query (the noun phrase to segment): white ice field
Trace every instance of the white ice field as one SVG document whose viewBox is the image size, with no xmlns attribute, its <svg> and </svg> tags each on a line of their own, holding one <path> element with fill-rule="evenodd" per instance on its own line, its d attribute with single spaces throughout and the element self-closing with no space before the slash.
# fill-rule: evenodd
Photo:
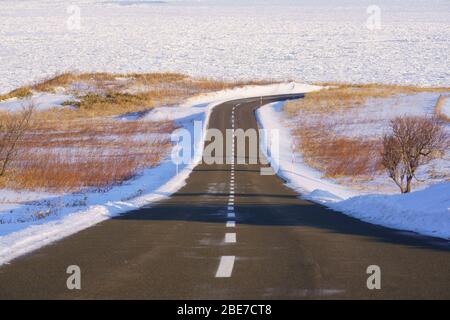
<svg viewBox="0 0 450 320">
<path fill-rule="evenodd" d="M 254 1 L 220 0 L 155 2 L 151 1 L 85 0 L 78 1 L 56 0 L 1 0 L 0 8 L 0 94 L 19 86 L 67 70 L 127 72 L 162 71 L 176 71 L 198 76 L 233 79 L 248 78 L 293 79 L 306 82 L 325 81 L 381 82 L 428 85 L 450 85 L 450 1 L 446 0 L 318 0 L 268 0 Z M 368 20 L 371 26 L 378 20 L 380 29 L 366 27 Z"/>
</svg>

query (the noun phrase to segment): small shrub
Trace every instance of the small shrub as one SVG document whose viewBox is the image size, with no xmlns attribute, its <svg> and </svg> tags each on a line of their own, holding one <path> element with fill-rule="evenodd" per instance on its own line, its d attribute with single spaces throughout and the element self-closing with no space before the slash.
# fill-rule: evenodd
<svg viewBox="0 0 450 320">
<path fill-rule="evenodd" d="M 442 152 L 444 152 L 449 145 L 449 140 L 441 121 L 436 117 L 426 117 L 405 116 L 392 119 L 390 126 L 391 132 L 383 137 L 382 163 L 391 178 L 399 188 L 402 193 L 409 193 L 412 189 L 412 181 L 416 176 L 417 169 L 422 165 L 428 163 Z"/>
</svg>

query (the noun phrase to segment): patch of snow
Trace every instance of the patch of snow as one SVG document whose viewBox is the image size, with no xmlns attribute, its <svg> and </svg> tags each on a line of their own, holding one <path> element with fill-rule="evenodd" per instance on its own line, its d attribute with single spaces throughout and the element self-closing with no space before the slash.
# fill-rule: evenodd
<svg viewBox="0 0 450 320">
<path fill-rule="evenodd" d="M 43 92 L 33 93 L 30 97 L 22 98 L 23 99 L 14 98 L 8 99 L 0 102 L 0 111 L 15 112 L 21 111 L 25 107 L 30 105 L 34 105 L 35 111 L 44 111 L 49 109 L 54 108 L 62 107 L 62 104 L 66 101 L 72 101 L 77 99 L 71 95 L 48 93 Z"/>
<path fill-rule="evenodd" d="M 199 114 L 204 113 L 207 108 L 208 108 L 208 104 L 200 104 L 193 107 L 181 106 L 168 106 L 158 107 L 153 109 L 146 114 L 142 119 L 148 121 L 154 121 L 156 122 L 161 121 L 172 121 L 184 118 L 190 116 L 194 114 Z"/>
<path fill-rule="evenodd" d="M 386 131 L 391 120 L 396 117 L 405 115 L 412 116 L 433 116 L 435 106 L 440 94 L 433 92 L 423 92 L 415 94 L 405 94 L 395 95 L 391 97 L 369 99 L 363 104 L 355 108 L 350 112 L 343 110 L 341 113 L 333 114 L 333 120 L 336 124 L 335 129 L 339 135 L 350 137 L 367 137 L 382 136 Z"/>
<path fill-rule="evenodd" d="M 450 96 L 446 96 L 448 97 L 445 97 L 443 107 L 441 109 L 441 113 L 450 119 Z"/>
<path fill-rule="evenodd" d="M 354 217 L 368 222 L 393 228 L 411 231 L 432 236 L 450 239 L 450 183 L 443 183 L 441 184 L 433 185 L 427 188 L 407 194 L 383 195 L 364 195 L 355 197 L 339 202 L 331 204 L 330 207 Z"/>
</svg>

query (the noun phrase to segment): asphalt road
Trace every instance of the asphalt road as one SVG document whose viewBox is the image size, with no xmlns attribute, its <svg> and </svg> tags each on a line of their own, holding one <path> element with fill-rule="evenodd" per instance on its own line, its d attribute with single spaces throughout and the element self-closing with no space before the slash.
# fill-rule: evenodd
<svg viewBox="0 0 450 320">
<path fill-rule="evenodd" d="M 450 298 L 450 244 L 446 241 L 385 228 L 365 223 L 301 199 L 276 176 L 260 176 L 260 165 L 201 165 L 196 167 L 183 188 L 169 199 L 104 222 L 19 258 L 0 268 L 0 298 L 65 299 L 97 298 L 150 299 L 330 299 L 353 298 L 371 299 L 420 298 Z M 223 131 L 233 126 L 232 118 L 235 113 L 234 128 L 257 128 L 254 111 L 261 103 L 259 98 L 228 102 L 216 107 L 211 116 L 209 126 Z M 369 290 L 366 285 L 367 276 L 366 270 L 369 265 L 378 265 L 381 269 L 381 290 Z M 81 269 L 81 290 L 68 290 L 66 285 L 68 265 L 78 265 Z M 287 97 L 265 97 L 264 103 L 282 99 Z"/>
</svg>

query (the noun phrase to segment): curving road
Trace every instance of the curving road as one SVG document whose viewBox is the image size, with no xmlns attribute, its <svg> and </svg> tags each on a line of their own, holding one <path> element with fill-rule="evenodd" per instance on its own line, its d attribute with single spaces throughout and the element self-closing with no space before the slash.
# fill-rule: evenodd
<svg viewBox="0 0 450 320">
<path fill-rule="evenodd" d="M 183 188 L 169 199 L 147 208 L 143 208 L 104 222 L 20 258 L 0 268 L 0 298 L 78 299 L 82 298 L 197 299 L 281 299 L 398 298 L 450 298 L 450 242 L 384 228 L 359 221 L 310 202 L 302 200 L 277 177 L 260 175 L 260 165 L 201 165 L 196 167 Z M 210 119 L 209 127 L 223 130 L 231 128 L 258 128 L 253 111 L 261 104 L 260 97 L 227 102 L 215 108 Z M 70 265 L 79 265 L 82 272 L 82 290 L 69 291 L 66 287 L 66 268 Z M 378 265 L 381 269 L 381 290 L 368 290 L 366 269 L 370 265 Z M 264 97 L 263 103 L 292 98 L 296 96 Z"/>
</svg>

